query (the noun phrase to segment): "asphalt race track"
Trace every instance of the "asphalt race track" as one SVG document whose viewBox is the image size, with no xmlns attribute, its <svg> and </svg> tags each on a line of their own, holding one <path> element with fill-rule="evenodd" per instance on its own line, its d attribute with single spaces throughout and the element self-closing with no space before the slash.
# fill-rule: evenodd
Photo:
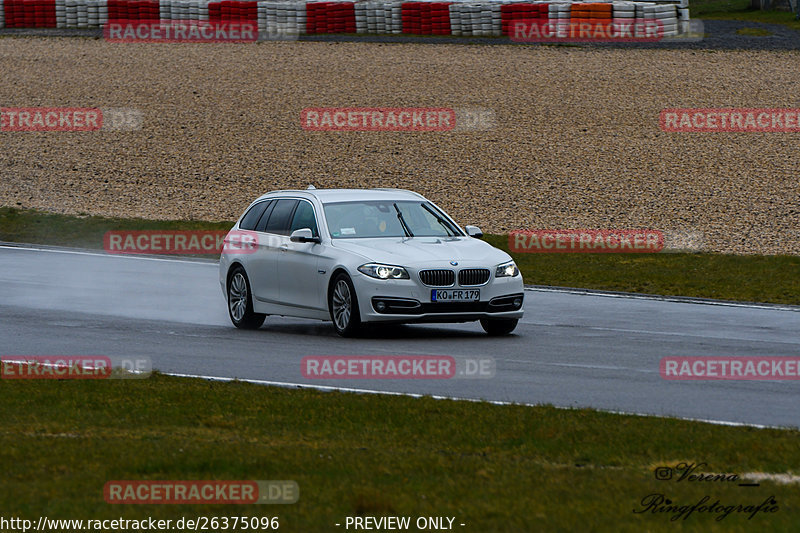
<svg viewBox="0 0 800 533">
<path fill-rule="evenodd" d="M 533 289 L 526 291 L 526 315 L 512 337 L 487 338 L 478 324 L 400 326 L 376 329 L 360 339 L 340 339 L 329 323 L 270 316 L 259 331 L 239 331 L 230 324 L 217 278 L 217 264 L 209 260 L 180 260 L 126 256 L 62 249 L 30 248 L 0 245 L 0 355 L 94 355 L 150 357 L 156 370 L 173 373 L 374 390 L 571 407 L 590 407 L 607 410 L 769 426 L 800 426 L 798 381 L 666 381 L 659 376 L 659 360 L 666 356 L 797 356 L 800 352 L 800 308 L 773 306 L 717 305 L 639 298 L 626 298 Z M 497 374 L 491 379 L 413 380 L 309 380 L 302 378 L 300 362 L 305 355 L 445 355 L 495 358 Z"/>
</svg>

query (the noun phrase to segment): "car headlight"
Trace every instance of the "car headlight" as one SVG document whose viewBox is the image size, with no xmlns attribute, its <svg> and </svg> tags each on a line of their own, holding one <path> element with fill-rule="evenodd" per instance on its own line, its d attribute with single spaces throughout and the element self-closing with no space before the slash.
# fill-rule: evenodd
<svg viewBox="0 0 800 533">
<path fill-rule="evenodd" d="M 495 277 L 514 277 L 519 274 L 519 270 L 513 260 L 505 263 L 501 264 L 496 267 Z"/>
<path fill-rule="evenodd" d="M 364 274 L 377 279 L 410 279 L 409 275 L 405 268 L 398 266 L 374 263 L 370 263 L 358 267 L 359 271 Z"/>
</svg>

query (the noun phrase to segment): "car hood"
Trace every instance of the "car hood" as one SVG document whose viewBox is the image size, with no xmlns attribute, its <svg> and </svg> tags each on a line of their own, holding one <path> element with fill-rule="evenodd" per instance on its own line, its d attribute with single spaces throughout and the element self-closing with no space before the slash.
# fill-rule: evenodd
<svg viewBox="0 0 800 533">
<path fill-rule="evenodd" d="M 506 253 L 481 240 L 470 237 L 433 237 L 391 238 L 344 239 L 334 239 L 333 246 L 363 256 L 369 261 L 412 267 L 423 266 L 435 266 L 439 263 L 448 264 L 452 260 L 460 263 L 490 267 L 507 261 L 512 258 Z"/>
</svg>

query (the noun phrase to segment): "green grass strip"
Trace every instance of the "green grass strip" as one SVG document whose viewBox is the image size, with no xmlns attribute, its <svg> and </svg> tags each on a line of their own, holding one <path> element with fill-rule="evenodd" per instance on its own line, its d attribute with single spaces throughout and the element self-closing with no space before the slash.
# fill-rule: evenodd
<svg viewBox="0 0 800 533">
<path fill-rule="evenodd" d="M 691 17 L 697 19 L 738 20 L 782 25 L 792 29 L 800 31 L 800 20 L 797 20 L 794 13 L 785 11 L 765 10 L 752 9 L 750 0 L 704 0 L 696 1 L 692 0 L 689 6 Z"/>
<path fill-rule="evenodd" d="M 795 531 L 800 519 L 797 483 L 785 484 L 762 480 L 759 487 L 742 488 L 735 482 L 661 481 L 654 476 L 656 467 L 705 462 L 698 471 L 741 475 L 750 472 L 796 474 L 800 458 L 800 434 L 795 430 L 759 429 L 547 407 L 501 406 L 482 403 L 298 390 L 168 377 L 156 373 L 149 379 L 101 381 L 0 381 L 0 463 L 3 467 L 0 501 L 3 516 L 82 518 L 171 518 L 205 516 L 279 516 L 282 531 L 340 531 L 334 524 L 352 515 L 456 516 L 458 532 L 516 531 L 705 531 Z M 268 506 L 206 505 L 108 505 L 101 490 L 108 480 L 296 480 L 301 495 L 297 504 Z M 706 512 L 670 521 L 676 512 L 633 513 L 650 494 L 663 494 L 677 505 L 692 505 L 707 496 L 726 505 L 757 505 L 772 496 L 779 508 L 771 514 L 721 516 Z"/>
</svg>

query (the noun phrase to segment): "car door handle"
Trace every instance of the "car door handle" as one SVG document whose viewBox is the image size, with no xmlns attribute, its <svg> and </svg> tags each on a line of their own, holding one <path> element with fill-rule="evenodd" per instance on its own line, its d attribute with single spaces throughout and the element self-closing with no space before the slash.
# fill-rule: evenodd
<svg viewBox="0 0 800 533">
<path fill-rule="evenodd" d="M 279 248 L 281 252 L 285 252 L 288 251 L 288 244 L 283 244 L 279 246 Z"/>
</svg>

